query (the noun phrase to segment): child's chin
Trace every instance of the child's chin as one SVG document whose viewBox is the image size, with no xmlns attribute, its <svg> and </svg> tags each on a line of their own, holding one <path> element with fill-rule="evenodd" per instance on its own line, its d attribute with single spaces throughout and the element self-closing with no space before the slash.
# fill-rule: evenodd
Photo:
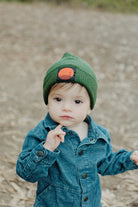
<svg viewBox="0 0 138 207">
<path fill-rule="evenodd" d="M 62 121 L 58 123 L 60 124 L 60 125 L 65 127 L 69 127 L 70 125 L 70 124 L 66 122 L 68 121 Z"/>
</svg>

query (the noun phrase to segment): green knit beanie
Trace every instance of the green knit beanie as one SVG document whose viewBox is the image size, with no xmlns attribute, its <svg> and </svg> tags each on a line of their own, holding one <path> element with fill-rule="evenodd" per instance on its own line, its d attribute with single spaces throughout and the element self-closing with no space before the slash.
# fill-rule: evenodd
<svg viewBox="0 0 138 207">
<path fill-rule="evenodd" d="M 52 86 L 56 83 L 65 82 L 79 83 L 80 84 L 86 88 L 90 97 L 91 103 L 91 109 L 93 109 L 96 101 L 97 91 L 97 83 L 96 76 L 93 70 L 89 64 L 85 61 L 79 57 L 73 55 L 69 53 L 65 53 L 62 58 L 51 66 L 47 71 L 46 75 L 44 79 L 43 86 L 43 95 L 45 104 L 47 105 L 48 101 L 48 95 Z"/>
</svg>

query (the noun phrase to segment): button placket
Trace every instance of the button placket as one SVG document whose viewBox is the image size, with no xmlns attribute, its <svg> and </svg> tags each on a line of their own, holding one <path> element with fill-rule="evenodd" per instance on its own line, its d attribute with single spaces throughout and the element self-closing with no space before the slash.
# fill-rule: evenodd
<svg viewBox="0 0 138 207">
<path fill-rule="evenodd" d="M 79 160 L 81 159 L 83 163 L 83 158 L 84 160 L 84 168 L 83 165 L 81 165 L 79 170 L 80 172 L 80 181 L 83 191 L 82 202 L 84 203 L 88 202 L 87 190 L 86 185 L 87 187 L 87 181 L 88 175 L 85 171 L 85 168 L 87 164 L 86 165 L 87 160 L 85 156 L 85 145 L 90 143 L 90 140 L 89 139 L 85 141 L 87 142 L 80 145 L 77 153 L 78 154 L 78 158 Z"/>
</svg>

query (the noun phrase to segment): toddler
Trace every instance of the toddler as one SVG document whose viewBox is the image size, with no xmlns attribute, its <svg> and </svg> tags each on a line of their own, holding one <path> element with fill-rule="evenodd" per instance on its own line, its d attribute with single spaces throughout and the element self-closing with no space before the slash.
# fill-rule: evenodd
<svg viewBox="0 0 138 207">
<path fill-rule="evenodd" d="M 48 110 L 46 117 L 33 129 L 28 133 L 25 139 L 22 150 L 17 161 L 17 167 L 16 165 L 17 174 L 27 181 L 30 182 L 38 182 L 34 207 L 101 207 L 101 188 L 98 174 L 105 175 L 113 175 L 138 168 L 138 151 L 129 152 L 123 149 L 116 152 L 113 152 L 110 140 L 110 136 L 108 130 L 102 126 L 96 124 L 89 114 L 94 107 L 96 101 L 97 91 L 97 80 L 94 72 L 90 65 L 80 58 L 69 53 L 65 53 L 62 58 L 51 66 L 48 70 L 44 79 L 43 86 L 43 97 Z"/>
</svg>

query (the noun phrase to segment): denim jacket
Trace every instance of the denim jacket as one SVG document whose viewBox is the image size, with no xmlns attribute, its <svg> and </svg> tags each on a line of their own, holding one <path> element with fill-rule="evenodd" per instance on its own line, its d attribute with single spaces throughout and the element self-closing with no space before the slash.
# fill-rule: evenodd
<svg viewBox="0 0 138 207">
<path fill-rule="evenodd" d="M 46 139 L 48 131 L 53 130 L 58 124 L 53 121 L 47 113 L 46 118 L 42 121 L 33 129 L 28 133 L 24 142 L 22 151 L 19 156 L 16 168 L 17 174 L 27 181 L 32 182 L 38 182 L 35 202 L 34 207 L 101 207 L 101 188 L 98 174 L 105 175 L 113 175 L 138 168 L 130 158 L 131 153 L 123 149 L 117 152 L 113 152 L 110 142 L 110 136 L 107 130 L 94 122 L 89 115 L 89 124 L 88 137 L 80 141 L 78 134 L 70 130 L 66 127 L 61 127 L 66 133 L 64 143 L 61 143 L 54 152 L 48 150 L 43 147 L 43 145 Z"/>
</svg>

